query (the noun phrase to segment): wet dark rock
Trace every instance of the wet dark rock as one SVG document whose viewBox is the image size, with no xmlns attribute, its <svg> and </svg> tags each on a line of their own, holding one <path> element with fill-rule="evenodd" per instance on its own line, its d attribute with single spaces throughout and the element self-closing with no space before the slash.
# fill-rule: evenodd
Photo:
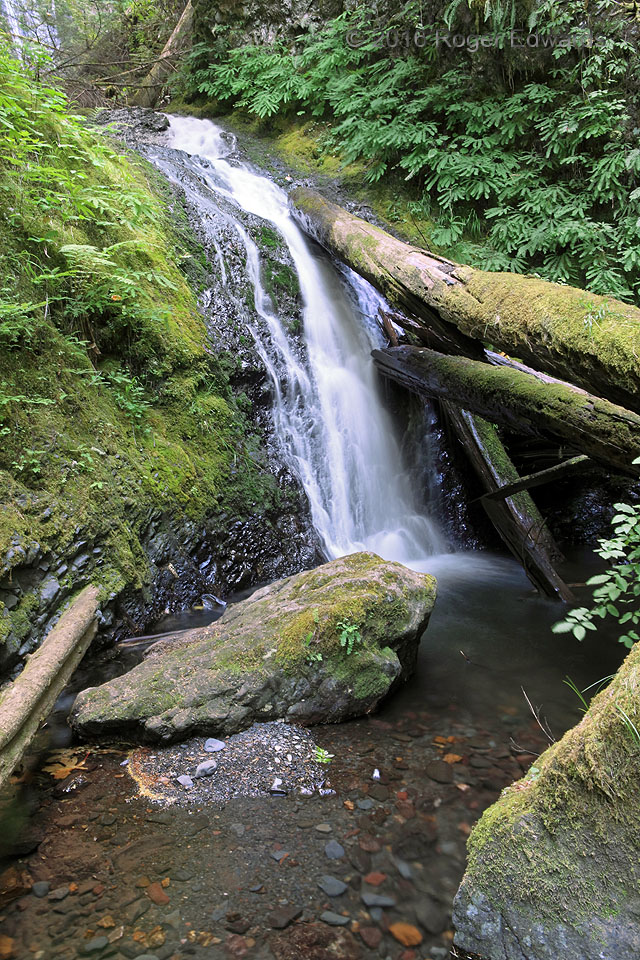
<svg viewBox="0 0 640 960">
<path fill-rule="evenodd" d="M 275 929 L 284 929 L 296 920 L 303 912 L 301 907 L 293 904 L 288 904 L 277 907 L 269 916 L 268 921 L 270 926 Z"/>
<path fill-rule="evenodd" d="M 345 850 L 343 846 L 334 839 L 331 839 L 325 846 L 324 851 L 327 858 L 332 859 L 340 859 L 345 856 Z"/>
<path fill-rule="evenodd" d="M 50 888 L 50 881 L 38 881 L 33 884 L 31 890 L 32 894 L 37 898 L 42 898 L 46 897 L 49 892 Z"/>
<path fill-rule="evenodd" d="M 99 687 L 87 689 L 77 697 L 69 722 L 80 734 L 102 734 L 126 730 L 150 739 L 172 741 L 202 730 L 228 734 L 249 727 L 254 719 L 267 720 L 281 718 L 301 723 L 333 722 L 370 712 L 395 685 L 410 675 L 415 665 L 417 649 L 435 600 L 435 579 L 366 553 L 347 556 L 257 590 L 250 598 L 227 608 L 218 623 L 154 645 L 139 666 Z M 361 607 L 360 644 L 348 658 L 340 645 L 337 624 L 353 602 Z M 311 632 L 324 659 L 309 660 L 306 639 Z"/>
<path fill-rule="evenodd" d="M 361 894 L 361 898 L 364 904 L 368 907 L 372 907 L 389 908 L 395 906 L 397 900 L 393 897 L 366 891 Z"/>
<path fill-rule="evenodd" d="M 425 771 L 428 777 L 437 782 L 443 784 L 447 784 L 452 783 L 454 778 L 452 766 L 444 761 L 439 759 L 435 759 L 426 764 Z"/>
<path fill-rule="evenodd" d="M 450 921 L 450 911 L 443 907 L 444 906 L 429 898 L 425 898 L 419 903 L 415 909 L 415 919 L 426 931 L 434 935 L 439 934 L 446 929 Z"/>
<path fill-rule="evenodd" d="M 337 878 L 330 875 L 324 875 L 318 882 L 319 887 L 328 897 L 336 897 L 342 895 L 348 888 L 347 884 Z"/>
<path fill-rule="evenodd" d="M 69 895 L 70 891 L 69 886 L 62 886 L 55 889 L 48 894 L 48 899 L 51 901 L 60 901 L 64 899 Z"/>
<path fill-rule="evenodd" d="M 81 946 L 81 953 L 84 955 L 89 956 L 100 953 L 103 950 L 109 945 L 109 939 L 105 936 L 98 936 L 88 941 Z"/>
<path fill-rule="evenodd" d="M 334 926 L 344 926 L 350 923 L 350 917 L 341 915 L 331 911 L 324 911 L 320 916 L 320 920 L 329 925 Z"/>
</svg>

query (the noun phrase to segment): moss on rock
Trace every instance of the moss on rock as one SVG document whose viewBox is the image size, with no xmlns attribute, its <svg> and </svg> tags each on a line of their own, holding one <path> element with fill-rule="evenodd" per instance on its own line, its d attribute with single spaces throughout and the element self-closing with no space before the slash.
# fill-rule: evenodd
<svg viewBox="0 0 640 960">
<path fill-rule="evenodd" d="M 639 955 L 640 931 L 637 920 L 640 903 L 640 866 L 637 837 L 640 808 L 637 785 L 640 774 L 640 746 L 624 716 L 640 726 L 640 646 L 632 651 L 609 687 L 595 697 L 581 722 L 545 752 L 521 780 L 504 790 L 499 801 L 487 810 L 469 838 L 469 864 L 455 903 L 456 942 L 462 947 L 497 960 L 555 960 L 559 956 L 579 956 L 585 960 Z"/>
<path fill-rule="evenodd" d="M 392 688 L 412 672 L 420 640 L 435 601 L 435 578 L 380 559 L 375 555 L 361 552 L 276 582 L 255 592 L 249 599 L 229 607 L 219 622 L 181 637 L 159 642 L 140 665 L 124 676 L 80 694 L 72 710 L 72 726 L 85 735 L 125 730 L 150 739 L 177 739 L 197 732 L 230 733 L 257 720 L 284 718 L 302 722 L 332 722 L 371 711 Z M 351 649 L 340 641 L 346 624 L 354 635 Z"/>
</svg>

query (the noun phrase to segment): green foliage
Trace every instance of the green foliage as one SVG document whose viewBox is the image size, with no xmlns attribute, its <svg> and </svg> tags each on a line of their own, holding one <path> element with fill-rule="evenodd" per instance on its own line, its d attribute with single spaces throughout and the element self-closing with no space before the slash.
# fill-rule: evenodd
<svg viewBox="0 0 640 960">
<path fill-rule="evenodd" d="M 344 620 L 338 621 L 337 626 L 339 633 L 340 641 L 340 645 L 344 650 L 347 656 L 351 655 L 356 645 L 361 644 L 363 640 L 358 623 L 352 623 L 349 619 Z"/>
<path fill-rule="evenodd" d="M 603 619 L 609 616 L 617 620 L 620 625 L 626 625 L 626 631 L 618 639 L 629 649 L 639 640 L 640 636 L 635 628 L 640 624 L 640 505 L 618 504 L 613 505 L 617 512 L 612 520 L 614 535 L 611 539 L 600 539 L 600 546 L 596 551 L 603 559 L 616 561 L 606 572 L 593 577 L 587 583 L 595 588 L 593 594 L 594 604 L 591 608 L 583 607 L 573 609 L 567 616 L 552 627 L 554 633 L 571 633 L 579 640 L 584 640 L 587 630 L 597 630 L 595 618 Z"/>
<path fill-rule="evenodd" d="M 315 752 L 315 758 L 316 762 L 324 764 L 329 764 L 335 756 L 331 754 L 326 750 L 316 745 Z"/>
<path fill-rule="evenodd" d="M 239 517 L 272 509 L 279 495 L 276 480 L 259 464 L 260 443 L 246 422 L 247 401 L 236 407 L 229 381 L 230 362 L 206 350 L 207 329 L 180 266 L 201 253 L 187 229 L 180 201 L 146 163 L 119 155 L 112 145 L 71 113 L 63 96 L 13 59 L 0 41 L 0 350 L 0 557 L 16 542 L 38 542 L 46 550 L 64 551 L 82 527 L 104 546 L 104 562 L 95 572 L 108 594 L 144 582 L 149 567 L 142 546 L 148 515 L 165 512 L 200 523 L 223 510 Z M 21 638 L 30 627 L 29 595 L 0 622 L 0 644 L 11 630 Z M 171 198 L 171 222 L 165 202 Z"/>
<path fill-rule="evenodd" d="M 374 10 L 360 5 L 338 17 L 316 33 L 297 38 L 294 49 L 280 42 L 209 52 L 200 46 L 194 53 L 186 80 L 191 92 L 245 109 L 260 118 L 304 116 L 328 119 L 332 126 L 323 148 L 339 155 L 345 163 L 363 162 L 370 182 L 394 174 L 414 183 L 414 215 L 437 223 L 428 240 L 441 250 L 465 240 L 465 258 L 484 269 L 536 273 L 547 279 L 584 286 L 595 292 L 629 300 L 640 296 L 640 159 L 634 103 L 638 82 L 638 44 L 613 0 L 599 0 L 588 17 L 580 0 L 536 0 L 530 3 L 507 0 L 453 0 L 446 12 L 447 24 L 501 34 L 515 25 L 534 28 L 543 40 L 568 35 L 573 44 L 519 57 L 503 42 L 500 49 L 469 54 L 436 58 L 435 25 L 424 28 L 426 40 L 423 50 L 391 50 L 380 42 L 381 23 Z M 401 30 L 419 19 L 420 6 L 411 2 L 396 15 Z M 347 37 L 357 29 L 361 44 L 352 50 Z M 596 46 L 582 45 L 593 33 L 599 37 Z"/>
</svg>

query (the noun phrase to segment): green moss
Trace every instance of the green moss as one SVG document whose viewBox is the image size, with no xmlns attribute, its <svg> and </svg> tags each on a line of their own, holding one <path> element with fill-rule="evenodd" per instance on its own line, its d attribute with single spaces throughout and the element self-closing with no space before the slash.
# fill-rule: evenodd
<svg viewBox="0 0 640 960">
<path fill-rule="evenodd" d="M 640 798 L 636 787 L 640 773 L 640 750 L 623 723 L 618 707 L 623 709 L 638 724 L 640 709 L 637 693 L 640 670 L 640 649 L 633 649 L 610 686 L 595 698 L 582 721 L 541 756 L 523 780 L 504 790 L 498 802 L 488 809 L 474 829 L 469 840 L 468 882 L 486 894 L 497 909 L 507 909 L 520 902 L 525 910 L 535 909 L 545 925 L 574 924 L 609 916 L 618 908 L 630 889 L 640 892 L 640 866 L 637 860 L 637 826 L 640 815 Z"/>
<path fill-rule="evenodd" d="M 280 499 L 276 480 L 258 465 L 260 442 L 247 421 L 247 403 L 236 404 L 229 380 L 234 368 L 222 354 L 211 355 L 207 327 L 197 308 L 196 294 L 204 279 L 203 250 L 191 234 L 182 202 L 153 168 L 141 159 L 118 155 L 106 141 L 62 115 L 53 118 L 47 159 L 55 169 L 75 170 L 83 192 L 110 206 L 109 213 L 95 219 L 66 216 L 75 201 L 71 196 L 48 208 L 23 203 L 21 183 L 12 166 L 5 169 L 0 155 L 0 184 L 7 209 L 28 209 L 27 219 L 0 217 L 0 327 L 0 480 L 4 492 L 0 506 L 0 558 L 16 543 L 38 542 L 44 550 L 64 551 L 82 528 L 103 547 L 104 564 L 92 575 L 107 597 L 127 584 L 141 586 L 150 575 L 140 540 L 148 511 L 164 511 L 200 522 L 223 510 L 240 518 L 274 507 Z M 96 300 L 94 275 L 82 276 L 45 307 L 42 288 L 32 280 L 40 268 L 69 268 L 62 248 L 86 244 L 113 248 L 114 276 L 123 277 Z M 27 630 L 35 601 L 28 596 L 6 617 L 0 617 L 0 643 L 12 632 L 21 638 Z M 11 340 L 17 303 L 36 304 L 22 324 L 26 334 Z M 292 279 L 284 268 L 273 280 L 290 291 Z M 43 263 L 42 245 L 34 245 L 28 238 L 49 236 Z M 134 277 L 135 297 L 129 298 L 126 278 Z M 9 303 L 12 327 L 3 317 Z M 276 235 L 265 234 L 265 243 L 272 244 Z"/>
</svg>

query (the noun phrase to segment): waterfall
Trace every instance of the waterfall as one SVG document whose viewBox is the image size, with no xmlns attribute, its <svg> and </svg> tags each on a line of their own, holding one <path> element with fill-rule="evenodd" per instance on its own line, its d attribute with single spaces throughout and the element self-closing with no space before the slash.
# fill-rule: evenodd
<svg viewBox="0 0 640 960">
<path fill-rule="evenodd" d="M 14 1 L 15 0 L 0 0 L 0 12 L 4 17 L 11 40 L 16 51 L 19 52 L 22 47 L 22 32 L 20 24 L 20 13 Z"/>
<path fill-rule="evenodd" d="M 207 120 L 171 117 L 170 142 L 197 181 L 241 209 L 267 220 L 285 239 L 297 272 L 304 305 L 303 318 L 307 363 L 299 360 L 262 283 L 258 248 L 239 222 L 234 222 L 246 250 L 247 273 L 253 285 L 255 310 L 264 323 L 251 331 L 273 385 L 276 433 L 308 496 L 313 522 L 329 559 L 364 549 L 416 568 L 433 567 L 426 558 L 448 551 L 443 536 L 414 499 L 391 420 L 382 401 L 378 378 L 370 357 L 371 349 L 383 341 L 374 318 L 383 301 L 371 286 L 350 272 L 347 279 L 305 235 L 292 218 L 286 193 L 269 179 L 226 157 L 232 149 L 229 136 Z M 201 211 L 206 204 L 200 192 L 181 177 L 181 183 Z M 157 156 L 152 158 L 173 180 L 177 179 L 174 165 Z"/>
</svg>

